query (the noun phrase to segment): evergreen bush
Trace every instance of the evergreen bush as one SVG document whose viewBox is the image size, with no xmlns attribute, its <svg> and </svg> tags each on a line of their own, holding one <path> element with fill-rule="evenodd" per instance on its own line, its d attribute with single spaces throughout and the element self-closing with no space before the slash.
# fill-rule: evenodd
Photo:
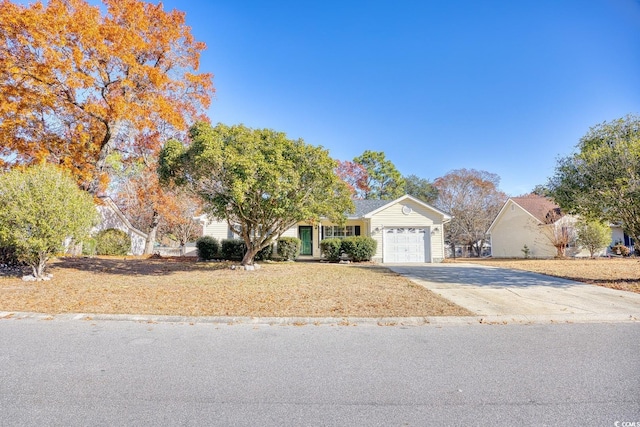
<svg viewBox="0 0 640 427">
<path fill-rule="evenodd" d="M 20 263 L 15 247 L 8 245 L 0 246 L 0 264 L 12 266 L 19 265 Z"/>
<path fill-rule="evenodd" d="M 96 244 L 96 253 L 99 255 L 127 255 L 131 249 L 131 240 L 127 233 L 121 230 L 113 228 L 109 228 L 101 231 L 95 236 Z"/>
<path fill-rule="evenodd" d="M 242 259 L 246 251 L 246 245 L 242 239 L 223 239 L 221 242 L 221 254 L 223 259 L 228 260 L 234 260 L 238 261 Z"/>
<path fill-rule="evenodd" d="M 367 236 L 353 236 L 342 239 L 342 250 L 355 262 L 370 261 L 376 251 L 377 243 L 375 239 Z"/>
<path fill-rule="evenodd" d="M 196 240 L 196 246 L 197 250 L 198 258 L 202 260 L 210 260 L 215 259 L 218 255 L 220 251 L 220 245 L 217 239 L 211 236 L 202 236 Z"/>
<path fill-rule="evenodd" d="M 96 238 L 87 238 L 89 239 L 85 239 L 82 243 L 82 255 L 89 256 L 93 256 L 97 254 L 97 242 Z"/>
<path fill-rule="evenodd" d="M 256 255 L 254 259 L 257 261 L 266 260 L 267 260 L 271 259 L 273 251 L 273 245 L 271 244 L 260 250 Z"/>
<path fill-rule="evenodd" d="M 277 242 L 277 251 L 280 258 L 287 261 L 291 261 L 296 259 L 300 253 L 301 245 L 301 240 L 297 238 L 293 237 L 281 237 Z"/>
<path fill-rule="evenodd" d="M 321 241 L 320 244 L 321 252 L 325 259 L 332 262 L 335 262 L 340 260 L 342 249 L 342 239 L 338 238 L 328 238 Z"/>
</svg>

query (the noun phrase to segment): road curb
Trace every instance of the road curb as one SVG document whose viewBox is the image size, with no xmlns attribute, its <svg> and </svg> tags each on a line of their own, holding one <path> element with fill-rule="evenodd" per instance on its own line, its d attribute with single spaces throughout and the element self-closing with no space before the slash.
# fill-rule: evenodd
<svg viewBox="0 0 640 427">
<path fill-rule="evenodd" d="M 190 316 L 158 315 L 101 314 L 79 313 L 51 314 L 23 312 L 6 312 L 0 312 L 0 320 L 10 320 L 31 319 L 43 321 L 124 321 L 149 323 L 205 324 L 228 325 L 310 326 L 423 326 L 464 325 L 493 325 L 526 324 L 617 323 L 629 323 L 640 322 L 640 313 L 630 314 L 578 314 L 556 315 L 510 315 L 464 316 L 457 317 L 449 316 L 364 318 L 352 317 L 335 318 L 331 317 L 320 318 L 310 317 L 255 317 L 209 316 L 196 317 Z"/>
</svg>

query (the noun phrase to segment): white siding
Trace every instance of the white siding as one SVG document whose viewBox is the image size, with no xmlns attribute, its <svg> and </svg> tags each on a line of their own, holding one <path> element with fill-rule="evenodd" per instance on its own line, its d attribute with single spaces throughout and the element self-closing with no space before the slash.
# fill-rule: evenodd
<svg viewBox="0 0 640 427">
<path fill-rule="evenodd" d="M 522 251 L 525 244 L 530 251 L 529 256 L 533 258 L 543 258 L 554 257 L 556 254 L 556 249 L 543 234 L 539 225 L 539 221 L 512 201 L 510 199 L 500 215 L 494 223 L 491 235 L 492 256 L 498 258 L 523 258 L 524 254 Z"/>
<path fill-rule="evenodd" d="M 292 227 L 286 230 L 286 231 L 282 233 L 281 237 L 293 237 L 298 238 L 298 225 L 296 225 Z M 300 225 L 307 225 L 302 223 L 301 223 Z"/>
<path fill-rule="evenodd" d="M 231 235 L 228 225 L 225 221 L 220 221 L 214 220 L 212 221 L 206 220 L 203 226 L 203 236 L 210 236 L 215 238 L 219 241 L 222 241 L 224 239 L 230 239 Z"/>
<path fill-rule="evenodd" d="M 428 251 L 430 254 L 426 262 L 441 262 L 444 258 L 444 248 L 442 236 L 442 214 L 426 208 L 422 205 L 409 200 L 405 200 L 401 202 L 396 203 L 381 211 L 376 213 L 371 219 L 371 223 L 372 237 L 377 240 L 378 246 L 375 257 L 376 260 L 383 261 L 384 247 L 383 234 L 382 230 L 385 228 L 400 227 L 426 227 L 429 233 L 428 238 L 431 243 Z M 402 211 L 405 206 L 409 207 L 412 211 L 407 214 Z M 439 231 L 435 231 L 436 226 Z"/>
<path fill-rule="evenodd" d="M 131 255 L 143 255 L 146 244 L 146 234 L 132 227 L 123 215 L 113 203 L 109 201 L 105 201 L 104 204 L 96 206 L 101 218 L 100 223 L 92 230 L 92 234 L 111 228 L 120 230 L 128 234 L 131 240 Z"/>
</svg>

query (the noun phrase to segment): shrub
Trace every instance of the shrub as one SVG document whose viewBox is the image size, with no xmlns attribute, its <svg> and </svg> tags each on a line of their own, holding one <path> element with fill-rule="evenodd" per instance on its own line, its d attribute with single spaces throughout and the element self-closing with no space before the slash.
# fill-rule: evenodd
<svg viewBox="0 0 640 427">
<path fill-rule="evenodd" d="M 197 252 L 199 259 L 204 260 L 209 260 L 213 259 L 217 257 L 220 250 L 220 245 L 217 239 L 211 236 L 202 236 L 196 240 L 196 244 Z"/>
<path fill-rule="evenodd" d="M 30 266 L 36 279 L 45 279 L 44 270 L 50 258 L 55 254 L 64 251 L 64 244 L 67 239 L 78 242 L 83 240 L 98 220 L 98 213 L 91 195 L 79 189 L 75 179 L 67 172 L 61 170 L 50 164 L 43 164 L 25 169 L 17 168 L 0 174 L 0 245 L 14 248 L 18 260 Z"/>
<path fill-rule="evenodd" d="M 612 247 L 612 251 L 614 254 L 618 254 L 622 256 L 627 256 L 631 253 L 630 252 L 629 248 L 620 243 Z"/>
<path fill-rule="evenodd" d="M 255 260 L 258 261 L 263 260 L 267 260 L 271 258 L 273 251 L 273 245 L 271 244 L 260 250 L 255 256 Z"/>
<path fill-rule="evenodd" d="M 16 248 L 12 246 L 7 245 L 5 246 L 0 246 L 0 264 L 15 266 L 20 264 L 17 253 L 16 252 Z"/>
<path fill-rule="evenodd" d="M 334 262 L 339 260 L 341 255 L 342 249 L 342 239 L 338 238 L 328 238 L 321 241 L 320 244 L 321 252 L 326 260 Z"/>
<path fill-rule="evenodd" d="M 246 251 L 246 245 L 242 239 L 223 239 L 221 243 L 221 254 L 223 259 L 228 260 L 240 260 L 243 258 Z"/>
<path fill-rule="evenodd" d="M 281 237 L 277 242 L 277 251 L 279 256 L 284 260 L 295 260 L 298 256 L 300 252 L 301 244 L 301 240 L 297 238 L 293 237 Z"/>
<path fill-rule="evenodd" d="M 82 255 L 90 256 L 94 256 L 97 252 L 96 248 L 97 244 L 97 240 L 94 238 L 87 238 L 89 239 L 85 239 L 82 243 Z"/>
<path fill-rule="evenodd" d="M 366 236 L 351 236 L 342 240 L 342 250 L 355 262 L 368 261 L 372 258 L 376 251 L 377 243 L 373 238 Z"/>
<path fill-rule="evenodd" d="M 96 253 L 99 255 L 126 255 L 131 249 L 131 241 L 127 233 L 121 230 L 113 228 L 109 228 L 101 231 L 95 236 L 96 244 Z"/>
</svg>

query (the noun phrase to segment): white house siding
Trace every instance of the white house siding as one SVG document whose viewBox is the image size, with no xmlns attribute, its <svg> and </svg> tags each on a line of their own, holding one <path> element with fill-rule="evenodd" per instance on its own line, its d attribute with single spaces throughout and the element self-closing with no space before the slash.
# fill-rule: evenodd
<svg viewBox="0 0 640 427">
<path fill-rule="evenodd" d="M 203 225 L 203 236 L 209 236 L 213 237 L 219 241 L 231 238 L 231 233 L 227 224 L 226 221 L 210 220 L 206 219 Z"/>
<path fill-rule="evenodd" d="M 295 226 L 288 229 L 284 232 L 282 233 L 281 237 L 293 237 L 298 238 L 298 226 L 301 225 L 307 225 L 309 224 L 299 223 L 301 224 L 296 224 Z"/>
<path fill-rule="evenodd" d="M 520 258 L 524 257 L 523 249 L 525 245 L 530 249 L 529 256 L 535 258 L 546 258 L 556 256 L 556 250 L 540 231 L 539 221 L 513 202 L 509 200 L 491 229 L 491 238 L 492 256 L 498 258 Z"/>
<path fill-rule="evenodd" d="M 135 229 L 126 219 L 114 203 L 110 200 L 103 200 L 104 204 L 98 205 L 96 207 L 100 216 L 100 223 L 92 230 L 92 234 L 111 228 L 120 230 L 126 233 L 131 238 L 131 255 L 143 255 L 145 247 L 147 235 L 139 230 Z"/>
<path fill-rule="evenodd" d="M 612 226 L 612 237 L 611 246 L 614 246 L 616 243 L 620 242 L 624 242 L 624 233 L 622 227 L 618 226 Z"/>
<path fill-rule="evenodd" d="M 384 237 L 383 229 L 388 228 L 408 227 L 423 228 L 427 228 L 426 237 L 429 247 L 427 251 L 429 258 L 424 261 L 429 262 L 441 262 L 444 258 L 444 246 L 442 236 L 442 215 L 410 200 L 406 200 L 394 204 L 374 214 L 371 218 L 371 236 L 379 243 L 373 260 L 387 262 L 384 259 Z M 411 212 L 406 214 L 402 211 L 405 206 L 411 208 Z M 436 226 L 439 231 L 435 231 Z"/>
</svg>

